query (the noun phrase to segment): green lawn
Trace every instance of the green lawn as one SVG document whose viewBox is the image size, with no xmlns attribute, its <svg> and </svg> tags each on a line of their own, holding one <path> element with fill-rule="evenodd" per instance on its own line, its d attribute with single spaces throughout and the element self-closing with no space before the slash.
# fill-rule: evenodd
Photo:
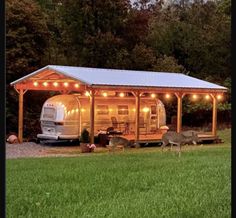
<svg viewBox="0 0 236 218">
<path fill-rule="evenodd" d="M 196 149 L 183 151 L 181 158 L 171 152 L 161 153 L 159 148 L 140 148 L 138 152 L 132 150 L 113 154 L 101 153 L 69 158 L 47 158 L 27 159 L 7 160 L 7 207 L 7 217 L 34 217 L 107 217 L 178 217 L 182 218 L 197 217 L 213 217 L 222 218 L 231 216 L 231 155 L 230 130 L 220 131 L 220 135 L 225 142 L 224 144 L 203 146 Z"/>
</svg>

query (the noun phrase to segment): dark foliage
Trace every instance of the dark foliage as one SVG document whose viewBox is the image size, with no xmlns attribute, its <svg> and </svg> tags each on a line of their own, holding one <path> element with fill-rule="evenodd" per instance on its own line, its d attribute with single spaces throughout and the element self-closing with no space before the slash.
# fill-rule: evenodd
<svg viewBox="0 0 236 218">
<path fill-rule="evenodd" d="M 7 132 L 12 131 L 17 132 L 17 107 L 18 103 L 17 94 L 9 85 L 9 83 L 47 64 L 53 64 L 110 68 L 179 72 L 225 86 L 229 88 L 229 92 L 224 99 L 224 103 L 219 104 L 218 122 L 226 122 L 230 121 L 231 99 L 231 27 L 231 5 L 230 0 L 209 1 L 188 0 L 182 1 L 171 1 L 168 5 L 162 0 L 155 1 L 145 0 L 139 0 L 131 7 L 129 0 L 24 0 L 20 1 L 14 0 L 7 0 L 6 26 L 7 68 L 7 102 L 6 106 Z M 25 123 L 24 130 L 26 136 L 40 131 L 38 121 L 42 104 L 52 93 L 36 93 L 26 92 L 25 97 Z M 210 105 L 203 102 L 194 103 L 185 99 L 183 103 L 183 124 L 190 125 L 198 125 L 207 121 L 207 117 L 211 118 Z M 176 100 L 174 96 L 169 102 L 163 99 L 166 107 L 168 123 L 172 123 L 176 114 Z"/>
</svg>

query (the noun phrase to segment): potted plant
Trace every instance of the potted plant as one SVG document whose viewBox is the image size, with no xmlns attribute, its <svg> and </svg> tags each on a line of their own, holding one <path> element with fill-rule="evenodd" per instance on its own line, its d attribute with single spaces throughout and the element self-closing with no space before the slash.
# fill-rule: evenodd
<svg viewBox="0 0 236 218">
<path fill-rule="evenodd" d="M 89 143 L 90 139 L 88 130 L 87 129 L 83 129 L 82 133 L 81 131 L 80 141 L 80 145 L 82 153 L 84 153 L 93 152 L 96 147 L 94 144 L 90 145 Z"/>
</svg>

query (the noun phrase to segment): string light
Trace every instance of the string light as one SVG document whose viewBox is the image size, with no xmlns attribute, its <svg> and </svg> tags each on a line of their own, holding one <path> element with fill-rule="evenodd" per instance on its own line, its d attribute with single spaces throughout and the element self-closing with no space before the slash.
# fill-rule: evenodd
<svg viewBox="0 0 236 218">
<path fill-rule="evenodd" d="M 105 92 L 101 95 L 103 95 L 103 97 L 107 97 L 109 95 Z"/>
<path fill-rule="evenodd" d="M 220 100 L 223 98 L 222 95 L 217 95 L 217 99 Z"/>
<path fill-rule="evenodd" d="M 192 96 L 193 100 L 195 100 L 199 97 L 195 94 Z"/>
<path fill-rule="evenodd" d="M 168 100 L 170 98 L 170 94 L 166 94 L 165 96 Z"/>
<path fill-rule="evenodd" d="M 205 97 L 206 100 L 209 100 L 210 98 L 209 94 L 208 96 L 207 94 Z"/>
<path fill-rule="evenodd" d="M 156 94 L 152 93 L 151 96 L 153 98 L 157 97 L 156 96 Z"/>
<path fill-rule="evenodd" d="M 120 97 L 124 97 L 125 95 L 123 92 L 119 94 Z"/>
<path fill-rule="evenodd" d="M 34 86 L 38 86 L 38 82 L 34 82 L 33 84 Z"/>
<path fill-rule="evenodd" d="M 68 82 L 64 82 L 64 86 L 67 87 L 69 86 Z"/>
<path fill-rule="evenodd" d="M 49 85 L 47 84 L 49 83 L 45 82 L 44 81 L 43 86 L 47 87 Z"/>
<path fill-rule="evenodd" d="M 55 82 L 54 81 L 53 86 L 57 87 L 59 85 L 57 84 L 59 83 Z"/>
<path fill-rule="evenodd" d="M 85 97 L 86 95 L 87 97 L 91 95 L 90 94 L 87 90 L 85 93 Z"/>
<path fill-rule="evenodd" d="M 74 88 L 79 88 L 79 84 L 76 83 L 74 86 L 76 87 Z"/>
</svg>

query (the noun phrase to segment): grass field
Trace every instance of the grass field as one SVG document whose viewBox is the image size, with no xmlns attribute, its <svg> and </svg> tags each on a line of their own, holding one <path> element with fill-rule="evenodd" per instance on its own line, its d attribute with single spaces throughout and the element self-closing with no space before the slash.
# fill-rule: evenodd
<svg viewBox="0 0 236 218">
<path fill-rule="evenodd" d="M 220 218 L 231 217 L 231 155 L 230 130 L 220 131 L 220 136 L 225 142 L 224 144 L 203 146 L 183 151 L 181 158 L 171 152 L 161 153 L 159 148 L 143 148 L 112 154 L 102 153 L 66 158 L 45 158 L 27 159 L 7 160 L 7 196 L 6 201 L 7 217 L 34 217 L 115 217 L 179 217 L 183 218 L 196 217 L 215 217 Z"/>
</svg>

